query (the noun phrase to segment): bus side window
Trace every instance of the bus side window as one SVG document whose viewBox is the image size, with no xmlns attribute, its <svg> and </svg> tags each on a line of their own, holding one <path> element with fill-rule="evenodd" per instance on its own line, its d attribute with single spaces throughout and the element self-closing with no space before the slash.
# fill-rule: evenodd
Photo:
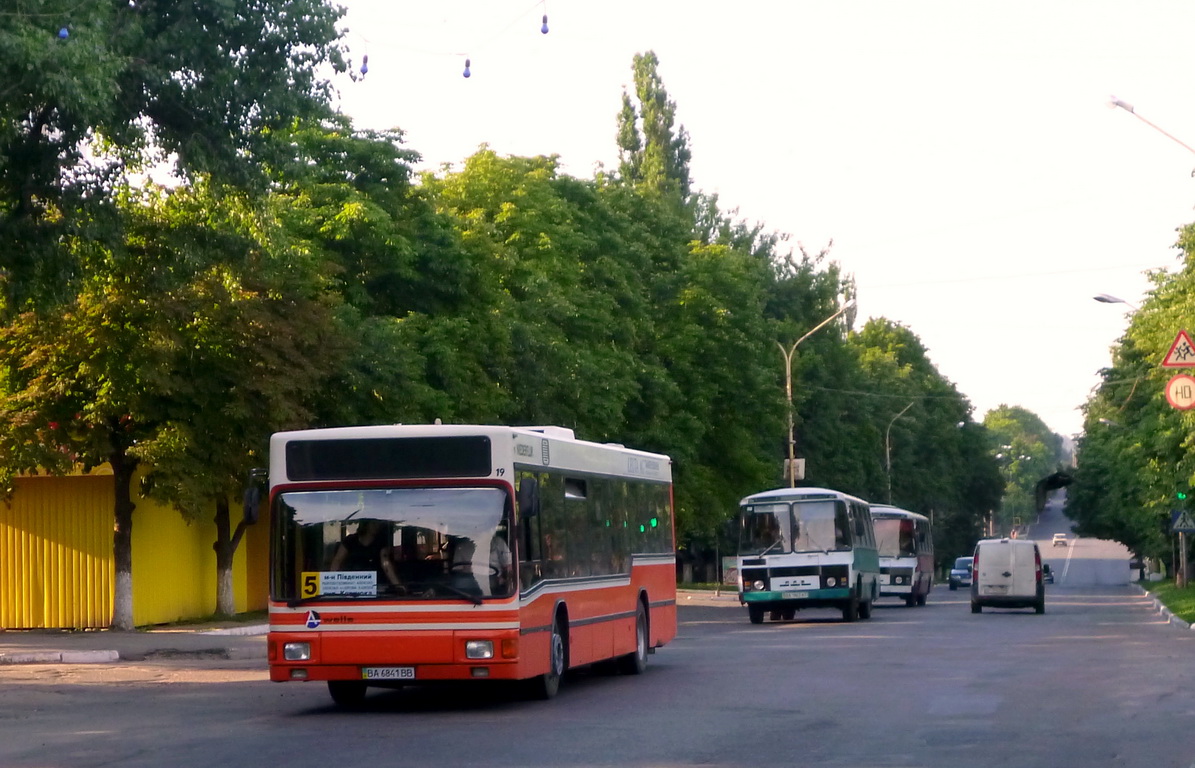
<svg viewBox="0 0 1195 768">
<path fill-rule="evenodd" d="M 834 549 L 850 549 L 852 541 L 852 525 L 856 524 L 854 517 L 851 513 L 857 511 L 840 502 L 835 502 L 835 519 L 834 526 L 835 536 Z"/>
</svg>

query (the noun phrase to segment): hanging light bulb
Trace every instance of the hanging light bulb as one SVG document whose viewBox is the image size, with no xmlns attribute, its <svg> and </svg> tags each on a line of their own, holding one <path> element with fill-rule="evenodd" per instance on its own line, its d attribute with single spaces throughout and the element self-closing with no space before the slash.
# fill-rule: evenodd
<svg viewBox="0 0 1195 768">
<path fill-rule="evenodd" d="M 542 34 L 548 34 L 549 30 L 547 22 L 547 16 L 545 13 L 542 18 L 542 25 L 540 30 Z"/>
<path fill-rule="evenodd" d="M 368 54 L 364 54 L 362 58 L 362 63 L 360 69 L 360 73 L 364 76 L 368 71 Z"/>
<path fill-rule="evenodd" d="M 64 26 L 58 31 L 57 35 L 59 39 L 64 40 L 69 37 L 69 32 L 68 28 Z"/>
<path fill-rule="evenodd" d="M 469 58 L 466 58 L 465 67 L 463 74 L 463 78 L 470 78 L 471 74 L 470 68 L 471 62 Z"/>
</svg>

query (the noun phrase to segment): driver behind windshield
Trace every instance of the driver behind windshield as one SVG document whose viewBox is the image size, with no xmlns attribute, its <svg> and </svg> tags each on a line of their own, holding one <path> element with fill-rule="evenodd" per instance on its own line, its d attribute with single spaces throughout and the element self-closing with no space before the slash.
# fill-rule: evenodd
<svg viewBox="0 0 1195 768">
<path fill-rule="evenodd" d="M 391 535 L 387 525 L 377 519 L 366 519 L 359 523 L 355 532 L 346 536 L 341 542 L 330 564 L 330 569 L 334 571 L 376 571 L 380 579 L 383 574 L 391 585 L 398 585 L 398 579 L 391 558 Z"/>
</svg>

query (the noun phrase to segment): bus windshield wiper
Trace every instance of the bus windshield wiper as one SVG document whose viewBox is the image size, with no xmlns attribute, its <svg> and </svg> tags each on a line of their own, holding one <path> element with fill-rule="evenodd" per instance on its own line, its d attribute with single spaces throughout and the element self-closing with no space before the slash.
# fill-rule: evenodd
<svg viewBox="0 0 1195 768">
<path fill-rule="evenodd" d="M 782 539 L 778 539 L 771 544 L 758 554 L 757 556 L 762 557 L 764 556 L 773 549 L 782 543 Z"/>
</svg>

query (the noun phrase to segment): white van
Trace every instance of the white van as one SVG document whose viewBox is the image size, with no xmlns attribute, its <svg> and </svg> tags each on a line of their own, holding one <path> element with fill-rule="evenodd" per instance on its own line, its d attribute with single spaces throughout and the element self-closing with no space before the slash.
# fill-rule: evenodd
<svg viewBox="0 0 1195 768">
<path fill-rule="evenodd" d="M 971 593 L 971 613 L 980 613 L 984 606 L 1006 608 L 1033 607 L 1038 614 L 1044 613 L 1045 605 L 1041 555 L 1037 544 L 1031 540 L 1003 538 L 982 540 L 977 543 L 974 553 Z"/>
</svg>

